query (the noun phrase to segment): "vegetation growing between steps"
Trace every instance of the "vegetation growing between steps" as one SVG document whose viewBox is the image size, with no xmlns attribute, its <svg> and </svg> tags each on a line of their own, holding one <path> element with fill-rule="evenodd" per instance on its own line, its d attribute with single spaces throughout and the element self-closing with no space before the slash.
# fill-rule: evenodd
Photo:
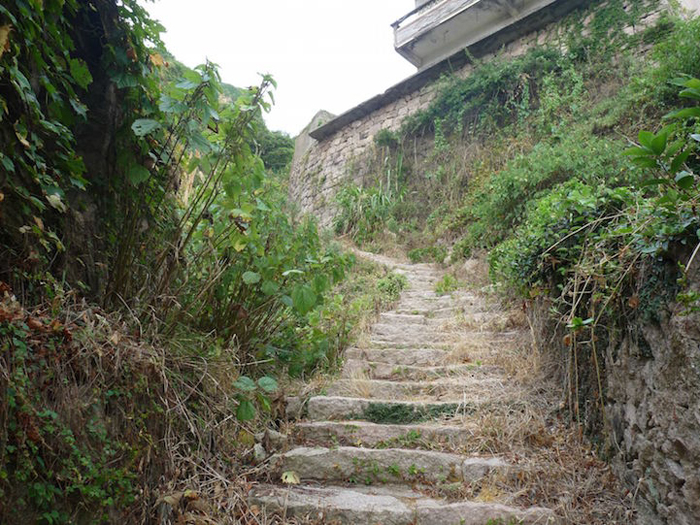
<svg viewBox="0 0 700 525">
<path fill-rule="evenodd" d="M 321 238 L 313 221 L 293 222 L 286 201 L 286 167 L 291 159 L 291 138 L 266 129 L 262 116 L 271 106 L 274 80 L 266 74 L 258 86 L 242 90 L 222 83 L 215 64 L 206 63 L 192 70 L 175 61 L 158 39 L 162 29 L 135 0 L 95 2 L 20 0 L 0 6 L 0 386 L 0 521 L 41 523 L 187 521 L 190 509 L 212 500 L 217 517 L 232 523 L 249 513 L 244 501 L 231 495 L 248 489 L 240 465 L 252 449 L 254 432 L 263 423 L 277 424 L 283 414 L 279 384 L 334 367 L 368 306 L 371 314 L 394 300 L 402 280 L 359 266 L 357 279 L 344 280 L 355 261 L 335 243 Z"/>
<path fill-rule="evenodd" d="M 565 45 L 537 47 L 516 58 L 501 57 L 483 64 L 476 61 L 474 71 L 464 78 L 448 76 L 439 84 L 437 97 L 428 109 L 405 120 L 403 128 L 377 147 L 377 179 L 385 177 L 381 168 L 402 159 L 394 192 L 405 197 L 387 204 L 385 227 L 361 239 L 371 247 L 390 238 L 387 232 L 414 254 L 428 254 L 452 245 L 451 260 L 456 263 L 476 253 L 490 252 L 491 279 L 518 292 L 548 319 L 547 329 L 558 334 L 557 354 L 561 359 L 570 417 L 589 430 L 601 431 L 604 418 L 605 350 L 621 334 L 663 318 L 674 300 L 694 310 L 697 297 L 687 289 L 687 267 L 699 242 L 697 205 L 698 139 L 697 80 L 700 75 L 700 20 L 681 20 L 665 12 L 644 30 L 642 21 L 660 4 L 652 1 L 630 4 L 615 0 L 573 12 L 564 23 Z M 422 157 L 415 152 L 429 146 L 430 152 Z"/>
<path fill-rule="evenodd" d="M 405 424 L 416 423 L 439 419 L 445 416 L 451 417 L 457 414 L 468 414 L 475 409 L 468 404 L 451 403 L 437 404 L 426 404 L 425 406 L 395 403 L 371 402 L 361 416 L 361 419 L 374 423 L 399 424 Z"/>
</svg>

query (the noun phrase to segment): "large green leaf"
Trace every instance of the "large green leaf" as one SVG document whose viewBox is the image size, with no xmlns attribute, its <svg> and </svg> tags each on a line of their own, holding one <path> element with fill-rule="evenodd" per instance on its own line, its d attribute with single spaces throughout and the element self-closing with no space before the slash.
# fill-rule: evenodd
<svg viewBox="0 0 700 525">
<path fill-rule="evenodd" d="M 142 137 L 151 133 L 161 127 L 160 123 L 154 120 L 150 119 L 136 119 L 132 125 L 132 130 L 136 136 Z"/>
<path fill-rule="evenodd" d="M 638 137 L 639 143 L 644 147 L 652 151 L 653 151 L 652 145 L 652 141 L 653 141 L 655 137 L 653 133 L 645 130 L 639 131 Z"/>
<path fill-rule="evenodd" d="M 128 178 L 131 183 L 136 186 L 144 182 L 149 178 L 150 174 L 149 170 L 143 166 L 139 165 L 135 165 L 129 168 L 128 174 Z"/>
<path fill-rule="evenodd" d="M 668 134 L 665 132 L 661 132 L 653 137 L 651 144 L 651 148 L 656 155 L 661 155 L 666 148 L 667 144 Z"/>
<path fill-rule="evenodd" d="M 273 378 L 268 376 L 264 376 L 259 378 L 257 382 L 261 389 L 262 389 L 266 392 L 270 393 L 274 392 L 278 390 L 278 385 L 277 381 Z"/>
<path fill-rule="evenodd" d="M 279 290 L 279 286 L 276 282 L 272 281 L 264 281 L 261 287 L 263 293 L 268 296 L 273 295 Z"/>
<path fill-rule="evenodd" d="M 247 399 L 242 399 L 239 404 L 236 415 L 239 421 L 249 421 L 255 418 L 256 411 L 255 407 L 251 401 Z"/>
<path fill-rule="evenodd" d="M 69 63 L 70 74 L 73 79 L 81 88 L 85 89 L 89 86 L 93 79 L 87 65 L 83 60 L 77 59 L 71 59 Z"/>
<path fill-rule="evenodd" d="M 250 392 L 256 389 L 256 385 L 254 381 L 250 378 L 246 376 L 240 376 L 234 383 L 234 387 L 242 391 L 246 392 Z"/>
<path fill-rule="evenodd" d="M 294 309 L 298 311 L 300 314 L 304 315 L 310 311 L 315 306 L 317 298 L 312 289 L 306 285 L 297 285 L 292 292 L 292 298 Z"/>
<path fill-rule="evenodd" d="M 693 174 L 686 171 L 682 171 L 675 177 L 675 181 L 678 186 L 683 189 L 686 190 L 690 189 L 694 184 L 695 180 Z"/>
<path fill-rule="evenodd" d="M 250 271 L 248 271 L 244 273 L 242 277 L 244 282 L 249 285 L 254 284 L 258 284 L 256 283 L 260 282 L 261 278 L 260 274 Z"/>
</svg>

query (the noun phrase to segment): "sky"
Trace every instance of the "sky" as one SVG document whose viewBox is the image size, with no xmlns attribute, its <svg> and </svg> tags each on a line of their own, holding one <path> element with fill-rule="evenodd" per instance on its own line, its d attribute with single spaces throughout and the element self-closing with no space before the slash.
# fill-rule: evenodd
<svg viewBox="0 0 700 525">
<path fill-rule="evenodd" d="M 260 82 L 258 73 L 271 73 L 279 85 L 275 94 L 276 105 L 265 118 L 269 128 L 296 136 L 321 108 L 338 115 L 416 72 L 414 67 L 394 51 L 391 23 L 410 11 L 415 5 L 412 0 L 158 0 L 154 3 L 143 3 L 151 15 L 165 26 L 166 32 L 162 36 L 167 48 L 178 60 L 192 68 L 208 59 L 218 64 L 223 81 L 243 88 Z"/>
</svg>

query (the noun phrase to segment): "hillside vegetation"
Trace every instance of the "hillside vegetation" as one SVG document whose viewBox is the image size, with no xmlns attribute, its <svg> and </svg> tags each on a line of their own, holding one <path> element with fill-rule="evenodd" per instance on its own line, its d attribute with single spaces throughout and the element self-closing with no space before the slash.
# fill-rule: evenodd
<svg viewBox="0 0 700 525">
<path fill-rule="evenodd" d="M 605 353 L 610 339 L 664 317 L 671 302 L 679 301 L 690 311 L 697 309 L 697 294 L 688 287 L 688 275 L 696 261 L 700 222 L 698 214 L 698 144 L 700 140 L 700 20 L 686 21 L 667 12 L 644 30 L 640 22 L 657 3 L 609 1 L 588 11 L 575 11 L 564 23 L 566 38 L 562 44 L 537 47 L 516 58 L 502 56 L 477 65 L 467 78 L 445 75 L 429 108 L 407 118 L 399 132 L 382 131 L 376 136 L 375 185 L 344 188 L 337 197 L 340 212 L 334 228 L 378 252 L 394 244 L 407 246 L 409 256 L 416 261 L 449 261 L 457 265 L 465 258 L 481 254 L 488 257 L 492 280 L 504 291 L 522 296 L 547 353 L 558 360 L 567 394 L 569 416 L 588 430 L 600 432 L 604 416 Z"/>
<path fill-rule="evenodd" d="M 354 258 L 320 236 L 313 220 L 292 221 L 293 210 L 286 203 L 286 169 L 293 155 L 291 138 L 267 129 L 261 116 L 272 106 L 275 81 L 266 74 L 255 87 L 240 89 L 222 83 L 214 63 L 188 69 L 167 53 L 158 37 L 162 29 L 136 1 L 16 0 L 0 7 L 0 523 L 185 522 L 185 510 L 214 499 L 221 519 L 234 522 L 251 511 L 237 495 L 246 490 L 246 476 L 240 465 L 248 462 L 257 429 L 281 423 L 280 384 L 334 367 L 355 326 L 396 299 L 402 281 L 371 265 L 353 266 Z"/>
</svg>

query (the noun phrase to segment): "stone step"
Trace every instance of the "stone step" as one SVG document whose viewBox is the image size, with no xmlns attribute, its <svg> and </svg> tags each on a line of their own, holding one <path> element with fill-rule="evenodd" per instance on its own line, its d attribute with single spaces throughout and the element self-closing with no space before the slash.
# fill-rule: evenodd
<svg viewBox="0 0 700 525">
<path fill-rule="evenodd" d="M 553 525 L 557 522 L 552 511 L 542 508 L 519 509 L 495 503 L 466 502 L 450 503 L 442 500 L 429 498 L 416 491 L 407 488 L 388 486 L 354 487 L 324 486 L 309 486 L 281 487 L 270 485 L 259 485 L 250 491 L 249 504 L 265 508 L 269 513 L 304 519 L 308 516 L 312 520 L 318 520 L 323 523 L 337 523 L 344 525 L 479 525 L 495 524 Z"/>
<path fill-rule="evenodd" d="M 395 313 L 401 315 L 422 315 L 431 319 L 452 317 L 461 312 L 461 308 L 457 306 L 442 306 L 438 308 L 434 305 L 423 305 L 415 306 L 399 304 L 391 313 Z"/>
<path fill-rule="evenodd" d="M 501 379 L 492 377 L 466 377 L 457 379 L 439 379 L 431 381 L 411 381 L 403 380 L 395 381 L 389 380 L 354 378 L 343 378 L 336 381 L 326 389 L 327 395 L 332 396 L 359 396 L 374 399 L 385 399 L 400 400 L 430 397 L 431 400 L 452 399 L 458 399 L 475 388 L 483 391 L 488 388 L 497 386 L 501 384 Z"/>
<path fill-rule="evenodd" d="M 314 396 L 309 399 L 306 406 L 308 419 L 312 421 L 339 420 L 353 419 L 379 423 L 407 424 L 416 423 L 440 419 L 447 419 L 461 415 L 468 415 L 473 413 L 485 403 L 459 399 L 444 401 L 401 401 L 339 396 Z"/>
<path fill-rule="evenodd" d="M 491 365 L 463 364 L 439 366 L 428 366 L 398 365 L 393 362 L 382 362 L 350 359 L 346 359 L 342 373 L 343 377 L 357 377 L 363 375 L 370 379 L 389 379 L 428 380 L 443 377 L 459 376 L 476 377 L 502 375 L 505 371 L 500 367 Z"/>
<path fill-rule="evenodd" d="M 428 366 L 433 365 L 438 365 L 446 360 L 448 356 L 447 350 L 440 348 L 397 348 L 384 346 L 383 348 L 372 348 L 366 349 L 350 348 L 345 351 L 345 359 L 352 360 L 391 363 L 398 366 L 403 365 L 415 366 L 424 365 Z"/>
<path fill-rule="evenodd" d="M 364 421 L 318 421 L 316 422 L 303 422 L 296 425 L 298 443 L 317 446 L 332 446 L 337 445 L 375 447 L 385 448 L 394 446 L 400 446 L 404 448 L 432 448 L 438 445 L 450 448 L 457 448 L 466 444 L 470 436 L 465 428 L 458 426 L 427 424 L 406 425 L 384 424 L 377 424 Z"/>
<path fill-rule="evenodd" d="M 425 322 L 420 323 L 404 322 L 398 322 L 394 321 L 384 322 L 381 320 L 372 326 L 372 332 L 377 334 L 388 333 L 392 334 L 395 333 L 425 333 L 427 332 L 437 334 L 441 332 L 440 327 L 440 323 L 433 320 L 428 321 L 426 318 Z"/>
<path fill-rule="evenodd" d="M 380 314 L 379 321 L 377 324 L 411 328 L 426 327 L 433 329 L 439 329 L 446 323 L 463 321 L 467 316 L 474 320 L 481 319 L 491 320 L 501 317 L 498 315 L 488 311 L 467 310 L 459 312 L 455 312 L 454 319 L 435 317 L 423 314 L 399 314 L 392 312 L 387 312 Z"/>
<path fill-rule="evenodd" d="M 429 347 L 436 347 L 441 344 L 443 346 L 458 343 L 463 336 L 463 334 L 457 332 L 449 333 L 427 333 L 423 334 L 419 333 L 370 334 L 369 345 L 396 346 Z"/>
<path fill-rule="evenodd" d="M 464 333 L 456 330 L 440 330 L 438 326 L 434 324 L 426 325 L 406 325 L 386 324 L 378 323 L 373 326 L 370 333 L 371 336 L 380 340 L 392 340 L 396 339 L 427 340 L 435 339 L 440 340 L 450 340 L 458 337 Z"/>
<path fill-rule="evenodd" d="M 380 313 L 379 321 L 386 323 L 399 323 L 421 325 L 425 325 L 431 322 L 436 322 L 424 315 L 400 314 L 389 312 Z"/>
<path fill-rule="evenodd" d="M 272 456 L 269 461 L 274 475 L 280 476 L 283 472 L 294 471 L 301 480 L 334 481 L 369 484 L 378 483 L 451 483 L 460 482 L 469 483 L 479 481 L 493 471 L 506 473 L 511 467 L 501 459 L 493 457 L 486 458 L 476 457 L 468 458 L 455 454 L 415 449 L 392 448 L 386 449 L 376 449 L 341 446 L 333 448 L 317 447 L 298 447 L 287 452 Z"/>
<path fill-rule="evenodd" d="M 419 288 L 412 286 L 402 291 L 401 295 L 401 299 L 410 298 L 443 299 L 447 300 L 451 300 L 451 296 L 444 294 L 439 294 L 435 291 L 433 287 L 426 288 L 423 286 L 424 282 L 427 286 L 428 281 L 424 281 Z"/>
<path fill-rule="evenodd" d="M 418 340 L 415 338 L 404 338 L 404 340 L 395 340 L 391 338 L 379 336 L 374 337 L 371 333 L 368 342 L 370 348 L 406 349 L 423 350 L 421 349 L 446 350 L 451 349 L 455 343 L 455 341 Z"/>
</svg>

